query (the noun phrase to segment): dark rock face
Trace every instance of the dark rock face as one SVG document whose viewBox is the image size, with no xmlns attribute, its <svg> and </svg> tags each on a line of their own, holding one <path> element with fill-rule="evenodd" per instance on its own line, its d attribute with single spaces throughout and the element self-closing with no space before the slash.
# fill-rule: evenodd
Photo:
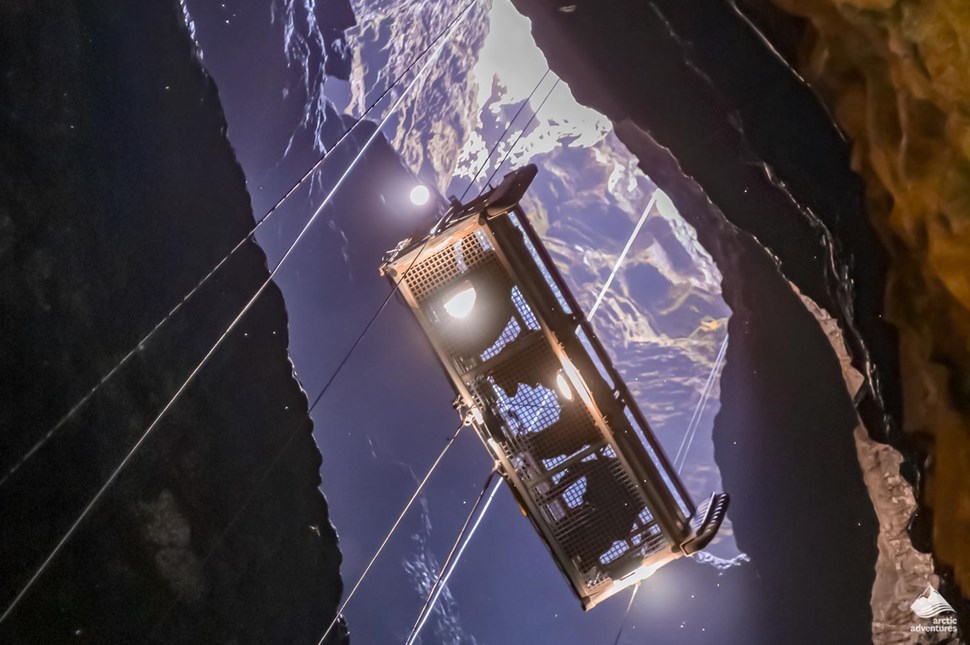
<svg viewBox="0 0 970 645">
<path fill-rule="evenodd" d="M 728 324 L 730 341 L 721 381 L 721 408 L 714 425 L 715 454 L 725 487 L 732 495 L 731 515 L 738 546 L 749 555 L 763 582 L 765 611 L 756 630 L 768 635 L 766 642 L 818 642 L 837 632 L 840 643 L 870 642 L 870 592 L 874 577 L 876 520 L 859 472 L 851 433 L 857 420 L 841 379 L 838 363 L 826 351 L 824 334 L 785 280 L 777 275 L 775 262 L 754 239 L 728 224 L 696 183 L 686 178 L 668 150 L 662 148 L 629 121 L 617 125 L 617 132 L 661 186 L 670 193 L 722 271 L 724 299 L 733 311 Z"/>
<path fill-rule="evenodd" d="M 703 11 L 691 4 L 663 1 L 642 5 L 620 1 L 605 12 L 580 2 L 575 12 L 537 11 L 539 3 L 521 1 L 514 4 L 529 15 L 547 15 L 560 35 L 541 24 L 536 30 L 537 38 L 556 48 L 558 58 L 571 61 L 562 73 L 581 101 L 593 103 L 615 122 L 630 118 L 661 145 L 670 149 L 687 176 L 695 178 L 731 223 L 755 236 L 776 259 L 783 274 L 814 300 L 837 316 L 847 329 L 857 369 L 872 376 L 872 393 L 859 407 L 870 431 L 886 440 L 896 435 L 899 416 L 898 360 L 893 329 L 881 319 L 886 257 L 861 208 L 861 184 L 849 170 L 848 149 L 823 107 L 808 88 L 765 48 L 727 3 L 705 3 Z M 626 16 L 634 26 L 614 32 Z"/>
<path fill-rule="evenodd" d="M 197 60 L 177 2 L 60 3 L 24 0 L 0 4 L 0 369 L 0 474 L 7 475 L 20 458 L 246 234 L 254 224 L 244 177 L 225 136 L 225 123 L 215 88 Z M 312 439 L 306 400 L 287 355 L 287 316 L 279 291 L 271 285 L 134 455 L 70 541 L 0 627 L 0 642 L 12 643 L 103 642 L 316 642 L 332 618 L 341 593 L 337 541 L 319 485 L 320 456 Z M 249 242 L 105 386 L 0 486 L 0 603 L 4 609 L 269 273 L 261 249 Z"/>
<path fill-rule="evenodd" d="M 603 112 L 615 122 L 617 135 L 639 158 L 643 169 L 668 192 L 722 271 L 724 299 L 733 311 L 729 324 L 730 344 L 721 383 L 721 409 L 714 426 L 716 455 L 725 487 L 732 495 L 731 514 L 739 547 L 749 554 L 764 583 L 766 623 L 758 626 L 774 642 L 826 642 L 836 634 L 839 642 L 871 642 L 870 593 L 874 576 L 877 524 L 858 466 L 852 434 L 856 419 L 839 367 L 820 328 L 784 278 L 841 319 L 859 367 L 868 372 L 871 351 L 888 399 L 896 400 L 891 332 L 878 321 L 880 257 L 872 257 L 875 241 L 859 211 L 858 185 L 847 169 L 845 150 L 820 105 L 796 81 L 782 79 L 783 67 L 745 31 L 726 3 L 705 3 L 703 12 L 693 3 L 612 3 L 609 8 L 582 1 L 566 13 L 542 1 L 514 0 L 517 7 L 532 19 L 535 39 L 579 100 Z M 862 411 L 872 432 L 884 439 L 891 434 L 893 410 L 885 411 L 877 388 Z M 784 97 L 790 91 L 799 97 L 790 109 Z"/>
<path fill-rule="evenodd" d="M 910 530 L 914 543 L 931 544 L 939 563 L 952 567 L 952 576 L 942 576 L 970 589 L 970 467 L 970 305 L 970 283 L 966 279 L 970 256 L 970 230 L 954 222 L 965 222 L 970 214 L 970 153 L 957 133 L 970 129 L 967 54 L 970 37 L 970 13 L 964 3 L 958 13 L 949 13 L 947 3 L 921 2 L 916 12 L 891 3 L 802 2 L 798 0 L 775 0 L 775 11 L 803 25 L 798 54 L 791 60 L 819 92 L 851 141 L 853 166 L 865 182 L 868 217 L 879 232 L 892 258 L 886 290 L 886 318 L 899 330 L 905 434 L 930 453 L 925 471 L 910 470 L 906 477 L 919 482 L 922 507 Z M 964 612 L 964 632 L 970 625 L 970 613 Z M 943 582 L 948 590 L 956 591 L 952 582 Z"/>
</svg>

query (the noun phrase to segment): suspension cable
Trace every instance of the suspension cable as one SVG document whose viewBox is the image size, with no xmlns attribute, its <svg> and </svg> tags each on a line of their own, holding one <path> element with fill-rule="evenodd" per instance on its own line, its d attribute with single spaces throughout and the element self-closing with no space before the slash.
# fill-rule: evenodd
<svg viewBox="0 0 970 645">
<path fill-rule="evenodd" d="M 494 469 L 490 474 L 481 494 L 468 517 L 439 574 L 419 614 L 405 645 L 411 645 L 420 632 L 463 552 L 485 515 L 497 491 L 502 480 L 498 479 L 467 536 L 463 538 L 466 528 L 495 473 Z M 559 77 L 547 92 L 538 106 L 491 174 L 479 192 L 481 196 L 523 137 L 561 80 Z M 548 69 L 529 96 L 532 97 L 548 73 Z M 331 627 L 336 623 L 342 611 L 342 607 L 331 623 Z M 492 147 L 489 157 L 497 148 L 501 140 Z M 503 138 L 511 128 L 511 121 L 503 133 Z M 520 107 L 520 111 L 529 103 L 528 99 Z M 474 184 L 474 177 L 465 192 Z M 476 176 L 480 173 L 485 164 L 483 164 Z M 449 566 L 454 555 L 454 563 Z M 322 645 L 323 639 L 317 644 Z M 324 637 L 329 633 L 330 627 Z"/>
<path fill-rule="evenodd" d="M 465 549 L 479 526 L 502 482 L 501 478 L 497 479 L 486 497 L 486 493 L 497 472 L 493 469 L 486 480 L 479 496 L 468 515 L 440 571 L 433 584 L 425 601 L 418 614 L 417 619 L 406 640 L 404 645 L 412 645 L 432 612 L 436 603 L 458 563 Z M 484 498 L 486 500 L 469 531 L 469 526 Z"/>
<path fill-rule="evenodd" d="M 717 374 L 725 358 L 729 335 L 725 335 L 700 398 L 693 414 L 686 433 L 681 443 L 681 447 L 675 457 L 674 462 L 678 475 L 686 463 L 687 455 L 695 436 L 705 407 L 717 378 Z M 677 459 L 680 459 L 680 465 L 677 467 Z"/>
<path fill-rule="evenodd" d="M 365 336 L 387 305 L 424 251 L 430 238 L 423 243 L 415 256 L 355 340 L 308 409 L 308 415 L 316 407 Z M 348 595 L 340 606 L 320 641 L 321 645 L 330 633 L 347 605 L 371 569 L 426 482 L 456 438 L 453 436 L 411 498 Z M 206 556 L 205 561 L 212 555 L 225 536 L 240 518 L 261 485 L 299 432 L 302 425 L 297 427 L 263 473 L 250 494 L 217 539 L 215 545 Z M 525 106 L 536 92 L 550 71 L 548 67 L 528 98 L 519 108 L 503 132 L 499 140 L 490 150 L 485 160 L 463 193 L 463 199 L 500 144 Z M 529 127 L 555 86 L 547 94 L 527 123 L 523 131 Z M 502 166 L 521 138 L 521 133 L 504 156 L 496 170 Z M 176 604 L 173 603 L 156 626 L 160 626 Z M 445 218 L 443 217 L 434 228 L 440 227 Z M 479 197 L 483 194 L 487 184 L 479 191 Z"/>
<path fill-rule="evenodd" d="M 404 644 L 412 645 L 430 616 L 439 597 L 456 567 L 466 547 L 485 515 L 501 483 L 501 479 L 496 483 L 467 535 L 468 526 L 476 512 L 496 471 L 492 470 L 483 489 L 466 519 L 431 589 Z M 658 198 L 659 189 L 652 195 L 631 235 L 614 265 L 593 306 L 587 316 L 590 321 L 602 302 L 647 218 Z M 683 455 L 685 461 L 698 424 L 693 417 L 698 417 L 709 396 L 716 373 L 724 357 L 727 341 L 725 336 L 699 402 L 684 437 L 687 442 Z M 493 179 L 561 80 L 557 79 L 501 161 L 489 177 L 486 187 Z M 632 606 L 642 583 L 638 581 L 633 588 L 620 626 L 613 645 L 619 645 L 627 623 Z M 485 161 L 462 194 L 462 200 L 489 159 Z M 522 109 L 529 103 L 527 99 L 513 117 L 502 136 L 506 134 Z M 340 609 L 325 634 L 325 638 L 342 613 Z M 548 73 L 548 68 L 530 96 L 534 94 Z M 501 137 L 489 152 L 489 158 L 500 143 Z M 683 467 L 683 462 L 677 472 Z M 317 645 L 322 645 L 323 639 Z M 484 192 L 485 186 L 479 194 Z"/>
<path fill-rule="evenodd" d="M 542 83 L 551 71 L 548 66 L 546 70 L 537 82 L 535 86 L 528 96 L 518 108 L 495 143 L 489 150 L 485 159 L 479 167 L 462 194 L 459 201 L 463 202 L 468 192 L 474 185 L 479 176 L 486 167 L 498 147 L 508 134 L 513 125 L 524 109 L 530 102 Z M 483 193 L 479 192 L 479 196 Z"/>
<path fill-rule="evenodd" d="M 632 233 L 616 261 L 607 280 L 603 286 L 589 313 L 587 315 L 587 320 L 591 320 L 602 302 L 618 272 L 625 260 L 627 255 L 653 207 L 657 201 L 660 189 L 656 189 L 653 193 L 637 224 L 634 228 Z"/>
<path fill-rule="evenodd" d="M 620 645 L 621 638 L 625 630 L 632 606 L 642 583 L 642 581 L 638 581 L 634 586 L 629 600 L 622 618 L 621 623 L 614 642 L 614 645 Z"/>
<path fill-rule="evenodd" d="M 306 411 L 308 417 L 320 402 L 377 320 L 426 248 L 428 240 L 426 240 L 401 276 L 379 306 L 374 312 L 346 352 Z M 227 525 L 220 533 L 203 560 L 203 566 L 222 543 L 228 533 L 242 516 L 250 503 L 268 476 L 275 468 L 281 457 L 306 423 L 302 420 L 294 429 L 257 481 L 250 493 Z M 163 624 L 168 615 L 177 603 L 177 599 L 168 608 L 162 618 L 156 625 L 155 630 Z M 328 628 L 328 633 L 339 616 L 339 610 L 333 622 Z M 444 215 L 435 225 L 439 227 L 444 220 Z M 362 579 L 356 583 L 359 585 Z"/>
<path fill-rule="evenodd" d="M 551 95 L 558 86 L 562 78 L 557 77 L 555 82 L 548 91 L 527 122 L 525 126 L 520 132 L 515 140 L 498 165 L 491 173 L 485 185 L 480 192 L 479 197 L 484 191 L 486 186 L 490 185 L 495 176 L 508 159 L 511 153 L 524 136 L 527 131 Z"/>
<path fill-rule="evenodd" d="M 725 335 L 714 361 L 698 400 L 687 426 L 687 430 L 674 457 L 674 465 L 679 473 L 687 460 L 687 454 L 694 439 L 694 435 L 700 422 L 703 411 L 714 385 L 718 369 L 724 359 L 724 354 L 727 347 L 727 335 Z"/>
<path fill-rule="evenodd" d="M 363 581 L 386 544 L 392 536 L 403 516 L 409 508 L 414 498 L 412 498 L 388 534 L 381 546 L 372 558 L 370 562 L 356 582 L 352 590 L 338 609 L 334 617 L 318 644 L 321 645 L 330 633 L 350 600 Z M 519 135 L 505 154 L 499 164 L 479 192 L 479 197 L 483 194 L 494 175 L 502 166 L 521 139 L 523 134 L 531 124 L 559 82 L 558 77 L 556 82 L 545 96 Z M 401 284 L 425 250 L 430 239 L 430 235 L 425 240 L 399 280 L 396 281 L 392 290 L 384 300 L 378 312 L 384 308 L 399 288 Z M 483 164 L 463 194 L 463 198 L 485 165 Z M 497 148 L 498 143 L 491 148 L 485 164 Z M 548 73 L 549 69 L 540 80 L 530 97 L 534 94 L 536 90 Z M 503 133 L 503 138 L 511 128 L 511 121 Z M 435 227 L 440 226 L 444 219 L 443 217 Z M 520 112 L 528 102 L 528 100 L 520 108 Z M 316 398 L 319 400 L 323 392 Z M 514 121 L 518 111 L 512 120 Z"/>
<path fill-rule="evenodd" d="M 71 407 L 8 471 L 0 480 L 0 488 L 50 440 L 53 436 L 85 406 L 95 394 L 115 376 L 149 342 L 161 328 L 179 312 L 182 308 L 248 241 L 253 240 L 256 233 L 274 214 L 321 166 L 324 162 L 358 127 L 367 117 L 431 49 L 454 26 L 454 22 L 449 25 L 421 51 L 411 61 L 405 68 L 351 124 L 330 148 L 324 150 L 320 157 L 310 168 L 280 199 L 259 218 L 253 227 L 226 255 L 221 258 L 205 276 L 181 298 L 169 312 L 160 320 Z M 472 0 L 465 11 L 476 1 Z"/>
<path fill-rule="evenodd" d="M 720 358 L 721 348 L 718 353 L 701 391 L 700 396 L 684 433 L 680 444 L 673 460 L 673 466 L 677 467 L 691 431 L 694 426 L 706 399 L 706 395 L 712 384 L 715 370 Z"/>
<path fill-rule="evenodd" d="M 397 291 L 399 287 L 423 252 L 426 242 L 395 284 L 392 289 L 372 315 L 346 352 L 320 391 L 308 407 L 307 412 L 308 417 L 320 402 L 347 363 Z M 213 545 L 203 559 L 203 566 L 219 547 L 228 533 L 242 516 L 268 476 L 275 468 L 280 459 L 305 425 L 306 421 L 301 421 L 290 434 L 280 449 L 260 476 L 250 493 L 224 529 L 220 532 Z M 163 624 L 168 615 L 178 602 L 177 598 L 169 607 L 156 625 L 155 631 Z M 332 623 L 328 628 L 328 632 L 333 627 Z M 444 218 L 438 221 L 439 226 Z M 362 578 L 356 584 L 360 584 Z"/>
<path fill-rule="evenodd" d="M 397 99 L 388 113 L 310 218 L 266 279 L 177 390 L 88 503 L 70 527 L 0 617 L 0 624 L 6 619 L 36 582 L 67 543 L 146 440 L 169 410 L 187 389 L 204 366 L 255 303 L 272 281 L 327 204 L 376 138 L 409 92 L 423 76 L 447 41 L 443 41 L 438 45 L 435 53 L 426 63 Z M 476 0 L 471 0 L 465 8 L 447 27 L 444 34 L 450 34 L 461 19 L 466 16 Z"/>
<path fill-rule="evenodd" d="M 391 291 L 385 298 L 357 337 L 312 403 L 308 408 L 309 415 L 322 399 L 342 369 L 397 291 L 404 280 L 423 253 L 429 240 L 426 239 L 409 265 L 395 283 Z M 250 494 L 216 540 L 215 545 L 206 556 L 203 562 L 207 561 L 229 531 L 241 517 L 243 513 L 265 479 L 274 468 L 283 454 L 297 435 L 302 425 L 297 427 L 260 477 Z M 367 568 L 355 584 L 354 588 L 339 609 L 324 635 L 321 643 L 329 634 L 347 603 L 361 583 L 384 546 L 382 545 Z M 512 124 L 527 103 L 523 103 L 503 132 L 502 139 L 506 136 Z M 161 625 L 176 603 L 172 604 L 156 626 L 156 630 Z M 549 72 L 548 69 L 530 95 L 530 99 Z M 465 191 L 464 196 L 485 165 L 483 164 Z M 389 540 L 400 521 L 400 517 L 385 540 Z M 486 164 L 497 147 L 498 142 L 491 150 L 484 163 Z M 434 228 L 440 227 L 445 218 L 441 218 Z M 484 185 L 479 194 L 484 193 Z M 410 506 L 410 501 L 405 512 Z M 503 164 L 507 156 L 503 160 Z"/>
<path fill-rule="evenodd" d="M 317 644 L 322 645 L 338 620 L 343 611 L 354 595 L 386 546 L 411 507 L 422 491 L 425 485 L 445 455 L 454 443 L 465 424 L 461 423 L 437 457 L 394 522 L 378 548 L 372 556 L 349 593 L 338 608 L 333 619 Z"/>
<path fill-rule="evenodd" d="M 701 396 L 685 431 L 673 461 L 676 470 L 679 474 L 686 462 L 686 457 L 697 431 L 702 413 L 711 393 L 718 369 L 723 361 L 726 350 L 728 339 L 725 335 L 709 375 L 701 392 Z M 624 247 L 613 266 L 607 280 L 601 289 L 590 310 L 586 317 L 588 321 L 592 319 L 603 301 L 611 285 L 622 266 L 633 244 L 653 207 L 657 201 L 660 192 L 658 188 L 652 195 L 638 222 L 634 228 Z"/>
</svg>

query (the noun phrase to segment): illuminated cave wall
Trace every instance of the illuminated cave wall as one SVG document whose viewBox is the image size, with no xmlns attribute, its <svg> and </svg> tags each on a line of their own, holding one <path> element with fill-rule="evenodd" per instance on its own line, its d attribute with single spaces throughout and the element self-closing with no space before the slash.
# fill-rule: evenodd
<svg viewBox="0 0 970 645">
<path fill-rule="evenodd" d="M 933 441 L 932 456 L 922 495 L 933 511 L 933 545 L 939 560 L 954 567 L 956 577 L 965 591 L 970 585 L 970 484 L 965 476 L 970 469 L 970 4 L 953 0 L 898 1 L 894 0 L 774 0 L 782 8 L 811 22 L 800 58 L 801 71 L 829 105 L 838 123 L 852 140 L 852 164 L 865 181 L 869 214 L 893 258 L 887 292 L 887 316 L 899 327 L 906 432 Z"/>
</svg>

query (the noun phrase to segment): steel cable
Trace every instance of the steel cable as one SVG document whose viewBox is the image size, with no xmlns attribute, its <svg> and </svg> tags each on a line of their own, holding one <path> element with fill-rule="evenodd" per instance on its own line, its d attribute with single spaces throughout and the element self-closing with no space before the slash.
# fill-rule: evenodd
<svg viewBox="0 0 970 645">
<path fill-rule="evenodd" d="M 58 431 L 80 411 L 97 392 L 121 370 L 154 336 L 248 241 L 252 240 L 259 229 L 321 166 L 331 153 L 339 147 L 357 128 L 377 105 L 381 102 L 448 31 L 454 25 L 449 25 L 414 58 L 401 73 L 390 84 L 341 135 L 331 147 L 325 150 L 318 160 L 311 167 L 277 202 L 257 220 L 253 228 L 193 287 L 182 298 L 171 310 L 116 363 L 109 369 L 87 393 L 80 399 L 19 459 L 8 470 L 0 480 L 1 487 L 54 436 Z M 466 9 L 470 8 L 476 0 L 472 0 Z"/>
<path fill-rule="evenodd" d="M 4 622 L 60 552 L 137 452 L 167 413 L 187 389 L 204 366 L 259 298 L 275 277 L 316 219 L 372 143 L 408 93 L 422 76 L 443 46 L 442 41 L 437 50 L 398 98 L 388 113 L 299 233 L 265 280 L 165 405 L 91 499 L 45 559 L 0 616 L 0 623 Z M 471 0 L 465 8 L 449 25 L 437 40 L 450 33 L 462 18 L 466 15 L 477 0 Z M 346 364 L 346 356 L 341 365 Z"/>
</svg>

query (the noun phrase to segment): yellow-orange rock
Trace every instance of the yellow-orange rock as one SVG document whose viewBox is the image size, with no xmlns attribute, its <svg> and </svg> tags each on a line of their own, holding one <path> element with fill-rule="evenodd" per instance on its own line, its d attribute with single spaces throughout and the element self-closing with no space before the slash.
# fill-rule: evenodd
<svg viewBox="0 0 970 645">
<path fill-rule="evenodd" d="M 937 559 L 952 566 L 965 593 L 970 589 L 970 3 L 965 0 L 774 0 L 781 8 L 807 19 L 812 24 L 800 67 L 826 101 L 853 144 L 853 167 L 866 181 L 869 214 L 893 257 L 886 309 L 900 330 L 907 432 L 928 432 L 934 436 L 934 452 L 923 500 L 934 508 L 934 540 Z"/>
</svg>

